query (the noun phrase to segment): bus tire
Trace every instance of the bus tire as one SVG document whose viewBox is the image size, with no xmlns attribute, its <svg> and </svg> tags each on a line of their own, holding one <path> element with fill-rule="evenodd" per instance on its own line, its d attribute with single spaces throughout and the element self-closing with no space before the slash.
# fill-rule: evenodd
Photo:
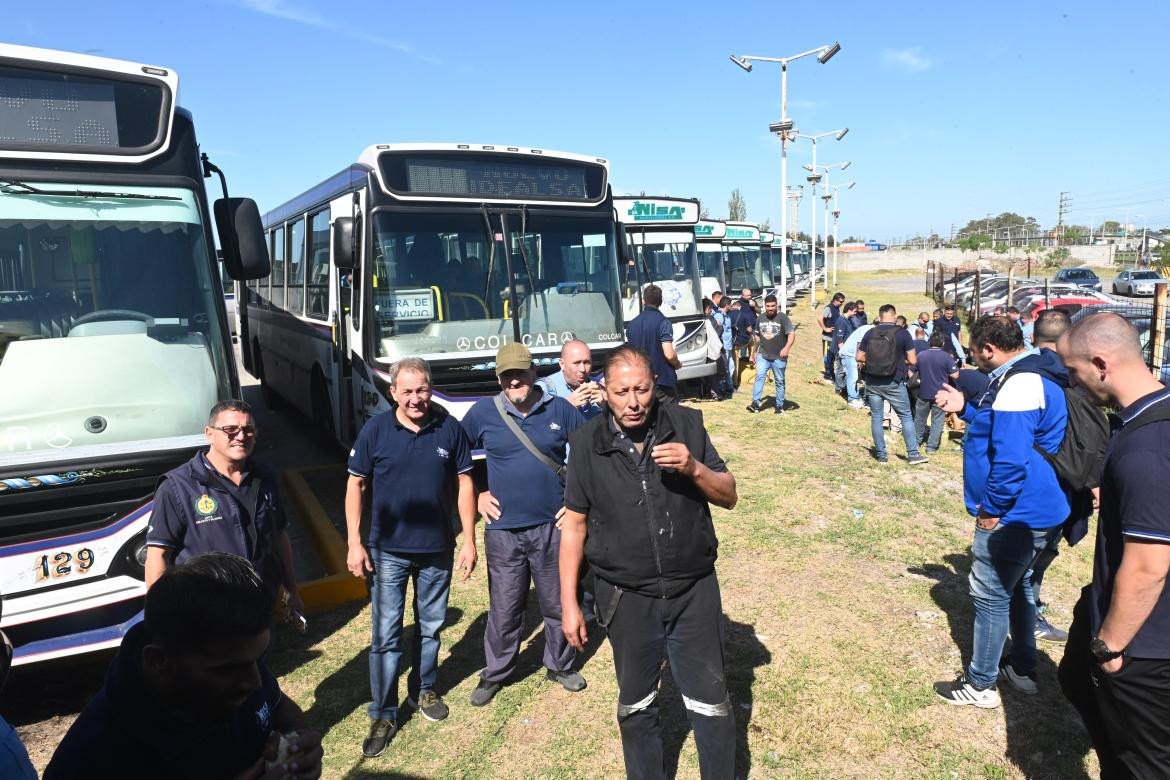
<svg viewBox="0 0 1170 780">
<path fill-rule="evenodd" d="M 323 443 L 332 446 L 336 446 L 336 438 L 332 410 L 323 375 L 316 365 L 313 370 L 311 384 L 311 400 L 312 418 L 314 431 L 320 438 Z"/>
<path fill-rule="evenodd" d="M 258 342 L 253 342 L 252 359 L 254 370 L 254 375 L 260 382 L 261 395 L 268 409 L 273 410 L 278 410 L 281 406 L 281 400 L 266 379 L 261 351 Z"/>
</svg>

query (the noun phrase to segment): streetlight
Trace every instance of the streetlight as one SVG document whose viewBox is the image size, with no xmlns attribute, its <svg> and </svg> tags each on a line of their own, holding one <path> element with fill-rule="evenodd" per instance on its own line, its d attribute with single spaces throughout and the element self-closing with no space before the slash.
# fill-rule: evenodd
<svg viewBox="0 0 1170 780">
<path fill-rule="evenodd" d="M 1139 260 L 1145 252 L 1147 231 L 1147 219 L 1145 215 L 1134 215 L 1135 219 L 1140 216 L 1143 220 L 1143 227 L 1141 244 L 1141 248 L 1135 255 L 1134 268 L 1138 267 Z"/>
<path fill-rule="evenodd" d="M 824 193 L 821 197 L 824 202 L 824 239 L 826 262 L 827 260 L 827 241 L 829 228 L 828 223 L 830 193 L 829 172 L 833 169 L 846 170 L 851 164 L 850 160 L 845 162 L 822 166 L 810 165 L 802 166 L 816 176 L 818 168 L 824 172 L 825 183 L 823 189 Z M 829 289 L 829 278 L 827 266 L 827 262 L 823 263 L 824 277 L 824 287 L 826 294 Z M 815 233 L 815 210 L 814 212 L 814 235 Z M 812 280 L 815 287 L 815 273 Z"/>
<path fill-rule="evenodd" d="M 838 232 L 840 211 L 837 200 L 840 189 L 851 189 L 855 186 L 855 182 L 851 181 L 846 184 L 832 186 L 833 196 L 833 208 L 832 213 L 834 218 L 833 233 L 834 240 L 833 265 L 833 286 L 837 286 L 837 278 L 839 237 Z"/>
<path fill-rule="evenodd" d="M 816 306 L 815 281 L 816 218 L 816 187 L 821 177 L 817 170 L 816 158 L 817 142 L 820 138 L 832 136 L 839 141 L 849 132 L 848 127 L 838 130 L 812 135 L 795 132 L 791 134 L 794 139 L 803 138 L 810 140 L 813 146 L 812 155 L 813 162 L 811 166 L 805 164 L 804 169 L 811 171 L 807 178 L 810 183 L 812 197 L 811 201 L 810 254 L 810 305 L 814 310 Z M 842 170 L 847 167 L 849 163 L 842 164 Z"/>
<path fill-rule="evenodd" d="M 788 140 L 795 138 L 794 126 L 787 113 L 787 67 L 789 62 L 815 54 L 821 64 L 827 63 L 841 48 L 839 41 L 791 56 L 776 58 L 746 55 L 739 56 L 731 55 L 730 59 L 747 73 L 752 71 L 752 61 L 779 63 L 781 67 L 781 121 L 769 124 L 769 131 L 779 135 L 782 149 L 781 162 L 781 261 L 782 273 L 781 282 L 787 297 L 788 281 L 788 238 L 786 204 L 787 193 L 786 150 Z"/>
</svg>

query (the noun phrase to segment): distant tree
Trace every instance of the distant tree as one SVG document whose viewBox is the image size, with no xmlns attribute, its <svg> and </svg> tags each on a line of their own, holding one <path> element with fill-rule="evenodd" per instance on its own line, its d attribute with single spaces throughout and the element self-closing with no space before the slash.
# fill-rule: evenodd
<svg viewBox="0 0 1170 780">
<path fill-rule="evenodd" d="M 746 203 L 739 188 L 735 188 L 732 192 L 728 202 L 728 219 L 731 221 L 744 221 L 747 217 L 747 212 Z"/>
<path fill-rule="evenodd" d="M 990 234 L 994 231 L 1015 228 L 1020 228 L 1036 232 L 1040 230 L 1040 226 L 1033 217 L 1026 217 L 1013 212 L 1004 212 L 997 216 L 972 219 L 965 226 L 960 229 L 959 233 L 973 234 L 982 233 Z"/>
<path fill-rule="evenodd" d="M 1100 233 L 1107 236 L 1112 235 L 1119 235 L 1122 231 L 1122 227 L 1120 222 L 1113 220 L 1107 220 L 1102 223 L 1100 230 Z"/>
<path fill-rule="evenodd" d="M 699 218 L 705 220 L 711 219 L 709 208 L 705 205 L 701 205 L 700 208 Z"/>
<path fill-rule="evenodd" d="M 976 232 L 963 236 L 960 240 L 956 242 L 959 248 L 964 251 L 976 251 L 992 244 L 989 236 L 985 234 Z"/>
<path fill-rule="evenodd" d="M 772 232 L 771 222 L 770 224 L 770 218 L 768 218 L 760 226 L 761 231 Z"/>
</svg>

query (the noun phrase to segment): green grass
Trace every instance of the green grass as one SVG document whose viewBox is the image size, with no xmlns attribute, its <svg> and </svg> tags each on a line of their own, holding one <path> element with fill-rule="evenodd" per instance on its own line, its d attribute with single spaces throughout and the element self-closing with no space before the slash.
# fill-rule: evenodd
<svg viewBox="0 0 1170 780">
<path fill-rule="evenodd" d="M 947 443 L 928 465 L 912 470 L 898 459 L 884 467 L 871 461 L 868 414 L 847 409 L 828 387 L 817 384 L 821 351 L 813 313 L 805 298 L 791 311 L 800 328 L 787 376 L 788 397 L 801 407 L 777 419 L 744 411 L 751 389 L 742 387 L 732 402 L 700 404 L 713 440 L 737 478 L 740 501 L 733 511 L 714 510 L 721 543 L 719 569 L 726 622 L 728 677 L 740 735 L 740 774 L 787 778 L 1067 778 L 1095 774 L 1076 715 L 1060 696 L 1054 670 L 1061 648 L 1048 643 L 1040 648 L 1040 696 L 1024 698 L 1007 689 L 1001 710 L 973 711 L 936 702 L 930 683 L 955 676 L 970 641 L 971 609 L 965 582 L 971 527 L 961 502 L 961 456 Z M 570 695 L 542 678 L 539 632 L 525 642 L 519 678 L 483 710 L 467 704 L 482 661 L 482 630 L 487 601 L 482 561 L 473 581 L 452 588 L 452 623 L 444 630 L 440 677 L 452 715 L 442 724 L 411 717 L 382 758 L 361 760 L 360 743 L 367 729 L 369 610 L 356 607 L 316 618 L 308 639 L 281 632 L 276 657 L 283 685 L 325 732 L 325 777 L 609 778 L 623 775 L 615 718 L 616 692 L 611 652 L 598 636 L 583 670 L 590 687 Z M 882 273 L 842 275 L 840 290 L 865 299 L 872 318 L 882 303 L 891 302 L 909 317 L 934 307 L 921 293 L 921 276 Z M 1067 625 L 1079 587 L 1090 577 L 1091 544 L 1063 550 L 1044 581 L 1053 623 Z M 677 694 L 668 680 L 662 697 L 664 730 L 677 758 L 678 777 L 698 777 L 697 756 Z M 900 436 L 887 441 L 892 455 L 903 454 Z"/>
</svg>

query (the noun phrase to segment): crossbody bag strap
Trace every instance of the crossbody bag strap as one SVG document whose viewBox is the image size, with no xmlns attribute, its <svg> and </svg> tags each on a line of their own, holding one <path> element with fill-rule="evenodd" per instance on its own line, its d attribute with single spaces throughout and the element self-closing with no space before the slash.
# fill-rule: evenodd
<svg viewBox="0 0 1170 780">
<path fill-rule="evenodd" d="M 558 477 L 563 477 L 566 468 L 565 464 L 560 464 L 537 448 L 512 417 L 507 413 L 504 403 L 504 395 L 502 391 L 494 397 L 494 404 L 500 416 L 509 429 L 526 449 L 539 461 L 556 473 Z"/>
</svg>

